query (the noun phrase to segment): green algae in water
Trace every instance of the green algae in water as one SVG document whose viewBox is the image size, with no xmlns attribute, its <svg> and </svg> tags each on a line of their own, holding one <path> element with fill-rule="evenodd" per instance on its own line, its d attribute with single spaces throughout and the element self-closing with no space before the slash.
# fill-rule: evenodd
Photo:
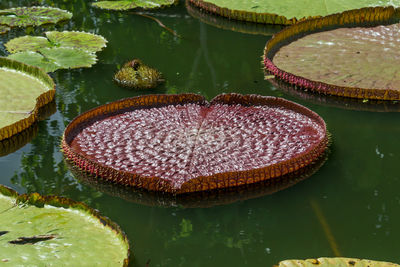
<svg viewBox="0 0 400 267">
<path fill-rule="evenodd" d="M 0 211 L 1 215 L 0 230 L 0 245 L 1 249 L 0 262 L 7 263 L 11 266 L 24 266 L 28 264 L 34 266 L 59 266 L 64 264 L 70 266 L 123 266 L 127 265 L 129 246 L 126 237 L 120 230 L 118 226 L 85 205 L 68 199 L 56 197 L 43 197 L 36 193 L 28 195 L 18 195 L 15 191 L 0 185 Z"/>
</svg>

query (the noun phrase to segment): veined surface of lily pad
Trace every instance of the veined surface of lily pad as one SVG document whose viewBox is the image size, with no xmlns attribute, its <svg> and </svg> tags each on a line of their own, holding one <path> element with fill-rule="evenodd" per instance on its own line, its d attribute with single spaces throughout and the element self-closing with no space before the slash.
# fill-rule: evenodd
<svg viewBox="0 0 400 267">
<path fill-rule="evenodd" d="M 302 106 L 279 98 L 250 95 L 227 94 L 218 96 L 209 103 L 201 96 L 192 94 L 180 95 L 153 95 L 130 98 L 98 107 L 79 116 L 70 123 L 64 132 L 62 145 L 65 156 L 81 169 L 110 181 L 125 185 L 142 188 L 152 191 L 160 191 L 178 194 L 183 193 L 226 188 L 255 183 L 284 175 L 296 171 L 313 162 L 323 154 L 327 147 L 328 139 L 325 123 L 317 114 Z"/>
<path fill-rule="evenodd" d="M 400 58 L 400 54 L 396 47 L 400 45 L 400 24 L 396 23 L 400 9 L 388 8 L 367 8 L 345 12 L 318 19 L 302 22 L 285 29 L 276 35 L 267 43 L 264 54 L 264 63 L 267 70 L 278 78 L 291 84 L 322 93 L 355 98 L 389 100 L 400 100 L 400 69 L 396 59 Z"/>
<path fill-rule="evenodd" d="M 327 1 L 315 0 L 283 0 L 279 1 L 271 0 L 249 0 L 245 1 L 239 0 L 188 0 L 194 5 L 206 11 L 232 19 L 261 23 L 272 24 L 293 24 L 300 20 L 303 20 L 307 18 L 324 16 L 348 10 L 366 7 L 381 6 L 400 6 L 400 0 L 354 0 L 350 1 L 334 0 Z"/>
<path fill-rule="evenodd" d="M 36 66 L 41 68 L 47 72 L 52 72 L 58 69 L 66 69 L 73 68 L 90 67 L 96 63 L 97 59 L 95 54 L 86 52 L 86 51 L 71 48 L 63 47 L 55 47 L 53 48 L 45 48 L 41 49 L 37 52 L 29 51 L 24 52 L 20 52 L 13 54 L 9 55 L 8 58 L 22 62 L 26 64 Z"/>
<path fill-rule="evenodd" d="M 336 258 L 320 258 L 316 259 L 298 260 L 289 260 L 281 261 L 277 267 L 313 267 L 317 266 L 326 267 L 399 267 L 400 265 L 388 262 L 377 261 L 362 259 L 346 258 L 342 258 L 338 257 Z"/>
<path fill-rule="evenodd" d="M 14 191 L 0 184 L 0 210 L 2 217 L 0 224 L 0 245 L 1 249 L 0 262 L 6 265 L 15 266 L 109 266 L 128 266 L 129 244 L 127 238 L 118 226 L 107 218 L 102 216 L 96 211 L 90 208 L 83 203 L 64 198 L 53 196 L 42 196 L 36 193 L 25 195 L 19 195 Z"/>
<path fill-rule="evenodd" d="M 15 38 L 6 43 L 5 46 L 10 53 L 13 53 L 27 51 L 37 51 L 43 48 L 51 48 L 64 47 L 77 49 L 86 51 L 91 52 L 97 52 L 102 50 L 106 46 L 107 40 L 102 36 L 84 32 L 70 31 L 65 31 L 61 32 L 55 31 L 45 32 L 47 38 L 38 36 L 24 36 Z"/>
<path fill-rule="evenodd" d="M 55 87 L 53 80 L 44 72 L 40 69 L 6 58 L 0 58 L 0 140 L 8 138 L 26 129 L 37 120 L 38 113 L 38 109 L 50 102 L 54 99 Z"/>
<path fill-rule="evenodd" d="M 20 7 L 0 10 L 0 24 L 5 25 L 12 27 L 16 27 L 37 26 L 50 23 L 54 24 L 60 21 L 71 19 L 72 13 L 61 9 L 49 7 Z"/>
<path fill-rule="evenodd" d="M 160 83 L 164 81 L 161 76 L 161 73 L 157 70 L 146 65 L 139 59 L 134 59 L 124 64 L 122 68 L 115 74 L 113 78 L 116 83 L 121 86 L 130 88 L 143 89 L 154 88 Z"/>
<path fill-rule="evenodd" d="M 114 10 L 128 10 L 137 8 L 148 9 L 163 8 L 174 4 L 177 3 L 177 0 L 127 0 L 123 1 L 102 1 L 94 2 L 92 5 L 99 8 L 103 9 Z"/>
</svg>

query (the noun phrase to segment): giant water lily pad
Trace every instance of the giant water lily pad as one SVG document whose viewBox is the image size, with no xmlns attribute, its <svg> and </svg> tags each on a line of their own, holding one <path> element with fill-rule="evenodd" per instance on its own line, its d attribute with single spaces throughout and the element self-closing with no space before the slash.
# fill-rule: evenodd
<svg viewBox="0 0 400 267">
<path fill-rule="evenodd" d="M 54 88 L 55 86 L 53 80 L 44 72 L 40 69 L 6 58 L 0 58 L 0 119 L 0 140 L 8 138 L 24 130 L 37 120 L 39 108 L 45 105 L 53 100 L 55 92 Z"/>
<path fill-rule="evenodd" d="M 366 99 L 400 100 L 400 69 L 396 59 L 400 58 L 400 52 L 396 48 L 400 43 L 400 24 L 392 22 L 398 21 L 400 9 L 388 8 L 368 8 L 346 12 L 318 19 L 303 22 L 285 29 L 276 35 L 267 43 L 264 55 L 264 63 L 267 70 L 278 78 L 297 86 L 319 92 L 334 95 Z"/>
<path fill-rule="evenodd" d="M 318 115 L 304 107 L 280 98 L 232 94 L 218 96 L 209 103 L 201 96 L 192 94 L 180 95 L 152 95 L 130 98 L 98 107 L 75 118 L 67 127 L 63 136 L 62 146 L 65 156 L 81 169 L 109 181 L 153 191 L 162 191 L 176 194 L 241 186 L 275 178 L 298 170 L 313 162 L 323 154 L 327 146 L 328 140 L 325 123 Z"/>
<path fill-rule="evenodd" d="M 346 258 L 342 258 L 338 257 L 336 258 L 320 258 L 316 259 L 298 260 L 286 260 L 279 263 L 278 267 L 313 267 L 317 266 L 326 267 L 399 267 L 400 265 L 388 262 L 377 261 L 362 259 Z"/>
<path fill-rule="evenodd" d="M 0 185 L 0 212 L 2 216 L 0 227 L 0 245 L 1 249 L 0 262 L 14 266 L 128 266 L 129 244 L 127 238 L 118 226 L 107 218 L 102 216 L 96 211 L 90 208 L 83 203 L 64 198 L 53 196 L 42 196 L 36 193 L 20 195 L 8 188 Z"/>
<path fill-rule="evenodd" d="M 384 0 L 354 0 L 350 1 L 336 0 L 325 1 L 317 0 L 283 0 L 279 1 L 271 0 L 249 0 L 245 1 L 239 0 L 188 0 L 194 5 L 206 11 L 232 19 L 261 23 L 272 24 L 293 24 L 300 20 L 312 17 L 324 16 L 353 9 L 375 6 L 400 6 L 400 1 Z"/>
<path fill-rule="evenodd" d="M 49 7 L 41 7 L 20 7 L 0 10 L 0 24 L 5 25 L 12 27 L 16 27 L 37 26 L 50 23 L 54 24 L 60 21 L 71 19 L 72 13 L 61 9 Z"/>
<path fill-rule="evenodd" d="M 178 2 L 177 0 L 125 0 L 123 1 L 102 1 L 94 2 L 92 5 L 99 8 L 103 9 L 114 10 L 128 10 L 137 8 L 148 9 L 162 8 L 165 7 L 172 5 Z"/>
<path fill-rule="evenodd" d="M 15 38 L 6 43 L 5 45 L 7 49 L 11 54 L 9 58 L 20 61 L 27 64 L 37 66 L 43 68 L 45 71 L 50 72 L 60 69 L 90 67 L 96 63 L 97 59 L 94 53 L 99 51 L 106 46 L 107 41 L 101 36 L 89 33 L 72 31 L 73 32 L 64 31 L 62 32 L 52 31 L 50 32 L 46 32 L 46 37 L 32 36 L 26 36 Z"/>
</svg>

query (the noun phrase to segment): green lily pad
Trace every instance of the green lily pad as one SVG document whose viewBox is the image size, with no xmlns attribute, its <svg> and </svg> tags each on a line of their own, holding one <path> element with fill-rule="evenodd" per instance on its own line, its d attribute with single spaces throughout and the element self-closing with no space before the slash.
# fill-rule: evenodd
<svg viewBox="0 0 400 267">
<path fill-rule="evenodd" d="M 399 2 L 393 3 L 393 0 L 353 0 L 349 1 L 337 0 L 324 1 L 316 0 L 283 0 L 279 1 L 273 0 L 250 0 L 246 1 L 238 0 L 187 0 L 192 4 L 208 12 L 223 16 L 232 19 L 248 21 L 260 23 L 273 24 L 293 24 L 300 20 L 303 20 L 307 18 L 324 16 L 341 12 L 348 10 L 366 7 L 379 6 L 400 6 Z"/>
<path fill-rule="evenodd" d="M 66 47 L 71 48 L 78 49 L 90 52 L 97 52 L 101 50 L 106 46 L 107 40 L 102 36 L 84 32 L 70 31 L 65 31 L 61 32 L 55 31 L 46 32 L 47 40 L 45 37 L 33 36 L 24 36 L 12 39 L 4 45 L 10 53 L 13 53 L 25 51 L 37 51 L 43 48 L 54 47 Z"/>
<path fill-rule="evenodd" d="M 343 258 L 337 257 L 339 258 L 320 258 L 316 259 L 298 260 L 289 260 L 281 261 L 278 267 L 313 267 L 317 266 L 324 267 L 396 267 L 400 266 L 400 265 L 388 262 L 376 261 L 363 259 Z"/>
<path fill-rule="evenodd" d="M 0 25 L 0 34 L 4 34 L 8 32 L 10 29 L 10 28 L 4 25 Z"/>
<path fill-rule="evenodd" d="M 2 216 L 0 233 L 1 237 L 0 244 L 2 250 L 0 261 L 11 266 L 118 266 L 128 266 L 129 244 L 126 236 L 117 225 L 83 203 L 55 196 L 42 196 L 37 193 L 20 195 L 8 188 L 0 185 L 0 211 Z"/>
<path fill-rule="evenodd" d="M 178 2 L 177 0 L 126 0 L 124 1 L 104 1 L 94 2 L 92 5 L 99 8 L 103 9 L 112 10 L 128 10 L 137 8 L 148 9 L 162 8 L 165 7 L 172 5 Z"/>
<path fill-rule="evenodd" d="M 0 10 L 0 24 L 6 25 L 12 27 L 16 27 L 37 26 L 45 24 L 54 24 L 64 20 L 68 20 L 72 18 L 72 13 L 61 9 L 49 7 L 19 7 L 13 8 Z"/>
<path fill-rule="evenodd" d="M 34 123 L 38 118 L 38 109 L 43 106 L 52 101 L 55 93 L 53 80 L 44 72 L 40 69 L 6 58 L 0 58 L 0 110 L 0 141 L 10 137 L 26 129 Z"/>
<path fill-rule="evenodd" d="M 84 51 L 71 48 L 66 48 L 61 47 L 57 48 L 46 48 L 42 49 L 38 52 L 28 51 L 24 52 L 20 52 L 12 54 L 7 57 L 24 63 L 30 65 L 36 66 L 41 68 L 47 72 L 52 72 L 58 69 L 80 68 L 85 67 L 90 67 L 96 63 L 96 58 L 95 54 Z"/>
<path fill-rule="evenodd" d="M 102 50 L 106 46 L 107 40 L 102 36 L 84 32 L 72 31 L 65 31 L 61 32 L 55 31 L 46 32 L 46 36 L 53 45 L 63 47 L 67 47 L 74 48 L 91 52 L 97 52 Z"/>
<path fill-rule="evenodd" d="M 51 46 L 51 43 L 45 37 L 31 36 L 23 36 L 21 37 L 15 38 L 11 40 L 5 44 L 6 49 L 11 53 L 14 53 L 24 51 L 36 51 L 42 48 L 49 47 Z"/>
</svg>

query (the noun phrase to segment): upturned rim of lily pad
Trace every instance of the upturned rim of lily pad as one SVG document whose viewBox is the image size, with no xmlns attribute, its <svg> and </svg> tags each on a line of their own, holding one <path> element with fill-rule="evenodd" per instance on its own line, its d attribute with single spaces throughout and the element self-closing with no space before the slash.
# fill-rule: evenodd
<svg viewBox="0 0 400 267">
<path fill-rule="evenodd" d="M 274 265 L 274 267 L 290 267 L 294 266 L 298 267 L 305 266 L 348 266 L 371 267 L 398 267 L 398 264 L 389 262 L 373 260 L 353 258 L 341 257 L 321 257 L 319 258 L 315 258 L 303 260 L 296 260 L 298 259 L 280 261 L 278 265 Z"/>
<path fill-rule="evenodd" d="M 305 89 L 324 94 L 328 94 L 337 96 L 362 99 L 385 100 L 400 100 L 400 90 L 350 87 L 340 86 L 312 80 L 287 72 L 277 67 L 273 62 L 273 58 L 280 48 L 297 39 L 309 34 L 337 28 L 354 27 L 368 27 L 393 23 L 399 20 L 400 12 L 400 8 L 388 7 L 369 7 L 367 8 L 357 9 L 331 15 L 325 17 L 307 20 L 288 27 L 273 36 L 267 43 L 264 50 L 263 61 L 265 70 L 276 78 L 295 86 Z M 292 64 L 302 64 L 297 61 Z"/>
<path fill-rule="evenodd" d="M 36 103 L 35 107 L 31 112 L 29 116 L 25 118 L 7 126 L 0 129 L 0 141 L 9 138 L 14 135 L 19 133 L 24 130 L 30 127 L 38 118 L 39 113 L 39 109 L 54 100 L 55 92 L 55 84 L 51 77 L 45 72 L 41 69 L 37 67 L 25 64 L 18 61 L 12 60 L 4 57 L 0 57 L 0 67 L 11 69 L 21 72 L 25 73 L 36 78 L 40 80 L 50 88 L 53 88 L 49 90 L 36 97 Z"/>
<path fill-rule="evenodd" d="M 279 177 L 298 170 L 317 160 L 326 150 L 329 142 L 329 138 L 324 120 L 316 113 L 305 107 L 290 101 L 280 98 L 255 95 L 242 95 L 233 93 L 219 95 L 209 102 L 210 105 L 219 104 L 249 106 L 272 106 L 290 110 L 306 116 L 313 120 L 323 129 L 324 135 L 319 142 L 308 149 L 289 159 L 265 167 L 241 171 L 222 172 L 207 176 L 200 176 L 186 181 L 178 188 L 173 187 L 171 181 L 158 177 L 148 177 L 132 172 L 118 170 L 87 158 L 72 148 L 71 144 L 78 133 L 88 125 L 96 121 L 123 113 L 130 110 L 141 109 L 147 109 L 171 105 L 178 105 L 191 104 L 206 105 L 206 101 L 203 96 L 195 94 L 163 95 L 146 95 L 124 99 L 100 106 L 90 110 L 78 116 L 70 122 L 63 134 L 61 147 L 66 158 L 82 170 L 110 182 L 143 189 L 150 191 L 157 191 L 175 194 L 182 194 L 228 188 L 247 184 L 251 184 Z"/>
<path fill-rule="evenodd" d="M 276 24 L 276 25 L 272 24 L 267 26 L 259 23 L 249 22 L 245 22 L 237 20 L 232 20 L 226 17 L 217 15 L 204 12 L 191 3 L 190 0 L 185 0 L 187 10 L 190 15 L 195 18 L 205 23 L 224 30 L 228 30 L 247 34 L 258 35 L 271 36 L 284 27 L 284 26 Z"/>
<path fill-rule="evenodd" d="M 153 207 L 162 207 L 167 208 L 172 207 L 195 208 L 208 208 L 216 206 L 225 205 L 241 201 L 258 198 L 273 194 L 295 185 L 310 177 L 320 169 L 327 159 L 330 152 L 329 148 L 327 151 L 320 156 L 317 160 L 306 166 L 300 169 L 277 178 L 261 181 L 256 183 L 243 185 L 231 188 L 219 189 L 209 191 L 195 192 L 188 194 L 173 195 L 163 192 L 151 191 L 110 183 L 101 179 L 87 172 L 83 171 L 69 161 L 65 161 L 73 176 L 80 182 L 90 186 L 99 191 L 112 196 L 118 197 L 130 202 Z"/>
<path fill-rule="evenodd" d="M 72 209 L 81 211 L 98 220 L 99 223 L 109 228 L 124 242 L 127 247 L 127 253 L 126 257 L 123 261 L 123 266 L 128 266 L 129 261 L 130 249 L 130 245 L 126 234 L 122 230 L 119 225 L 114 222 L 107 217 L 101 215 L 99 211 L 92 208 L 82 202 L 75 201 L 71 199 L 54 195 L 44 196 L 37 193 L 23 194 L 19 194 L 14 190 L 6 186 L 0 184 L 0 195 L 8 197 L 14 198 L 17 204 L 26 204 L 35 206 L 40 208 L 46 205 L 52 206 L 58 208 Z"/>
<path fill-rule="evenodd" d="M 240 10 L 231 9 L 223 7 L 221 7 L 209 2 L 201 0 L 188 0 L 190 4 L 191 4 L 204 11 L 222 16 L 231 19 L 256 23 L 265 24 L 290 25 L 292 25 L 307 18 L 303 18 L 299 20 L 295 18 L 288 18 L 284 16 L 272 13 L 266 13 L 252 12 Z"/>
</svg>

